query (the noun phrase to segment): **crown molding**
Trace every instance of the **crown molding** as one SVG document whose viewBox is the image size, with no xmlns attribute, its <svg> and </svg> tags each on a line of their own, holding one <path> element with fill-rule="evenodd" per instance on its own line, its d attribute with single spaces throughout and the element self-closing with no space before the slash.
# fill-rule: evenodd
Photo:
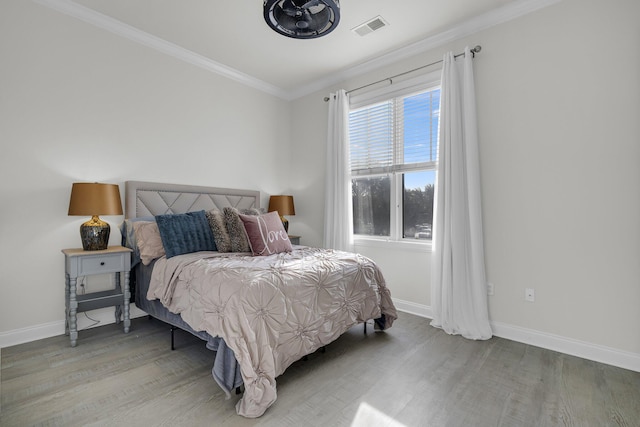
<svg viewBox="0 0 640 427">
<path fill-rule="evenodd" d="M 32 0 L 36 3 L 73 17 L 100 28 L 183 61 L 238 82 L 242 84 L 286 100 L 291 100 L 287 92 L 280 88 L 208 58 L 163 39 L 155 36 L 89 8 L 69 0 Z"/>
<path fill-rule="evenodd" d="M 557 3 L 563 0 L 518 0 L 501 7 L 477 16 L 430 37 L 372 59 L 352 67 L 346 68 L 327 77 L 288 91 L 218 62 L 136 28 L 70 0 L 31 0 L 37 3 L 78 19 L 173 57 L 266 93 L 288 101 L 302 97 L 380 68 L 423 53 L 459 39 L 470 36 L 483 30 Z"/>
<path fill-rule="evenodd" d="M 289 92 L 289 98 L 294 99 L 302 97 L 378 69 L 429 51 L 449 43 L 472 35 L 476 33 L 554 4 L 558 3 L 563 0 L 519 0 L 488 12 L 474 17 L 449 29 L 404 47 L 382 55 L 352 67 L 337 72 L 328 77 Z"/>
</svg>

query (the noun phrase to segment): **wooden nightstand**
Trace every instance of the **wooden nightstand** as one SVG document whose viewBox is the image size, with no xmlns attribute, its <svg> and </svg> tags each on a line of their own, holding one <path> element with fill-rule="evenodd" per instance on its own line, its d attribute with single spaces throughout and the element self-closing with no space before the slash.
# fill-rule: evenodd
<svg viewBox="0 0 640 427">
<path fill-rule="evenodd" d="M 120 323 L 120 318 L 123 313 L 124 332 L 128 334 L 130 326 L 129 300 L 130 298 L 129 279 L 131 264 L 131 249 L 120 246 L 112 246 L 105 250 L 87 251 L 80 249 L 68 249 L 62 250 L 65 256 L 65 333 L 70 336 L 71 347 L 75 347 L 78 335 L 77 328 L 77 313 L 106 307 L 115 306 L 115 315 L 116 323 Z M 111 290 L 90 293 L 77 296 L 77 281 L 78 277 L 101 274 L 115 273 L 115 288 Z"/>
<path fill-rule="evenodd" d="M 288 236 L 291 243 L 292 244 L 296 245 L 300 245 L 300 240 L 301 236 L 291 235 Z"/>
</svg>

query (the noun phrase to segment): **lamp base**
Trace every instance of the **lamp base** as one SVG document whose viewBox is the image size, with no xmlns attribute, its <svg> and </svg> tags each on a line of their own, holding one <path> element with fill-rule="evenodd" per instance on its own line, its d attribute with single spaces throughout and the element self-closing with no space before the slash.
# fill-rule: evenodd
<svg viewBox="0 0 640 427">
<path fill-rule="evenodd" d="M 283 226 L 285 230 L 285 232 L 288 232 L 289 221 L 283 216 L 280 216 L 280 218 L 282 222 Z"/>
<path fill-rule="evenodd" d="M 80 232 L 83 249 L 86 251 L 103 250 L 107 250 L 110 232 L 110 227 L 108 223 L 102 220 L 96 215 L 94 215 L 91 220 L 84 223 L 80 226 Z"/>
</svg>

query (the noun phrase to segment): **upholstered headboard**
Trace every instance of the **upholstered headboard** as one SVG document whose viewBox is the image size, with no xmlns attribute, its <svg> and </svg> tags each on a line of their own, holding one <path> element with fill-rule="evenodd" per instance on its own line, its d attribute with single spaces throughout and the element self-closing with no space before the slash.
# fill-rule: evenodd
<svg viewBox="0 0 640 427">
<path fill-rule="evenodd" d="M 182 185 L 139 181 L 125 181 L 125 217 L 130 218 L 168 214 L 183 213 L 200 210 L 220 209 L 231 206 L 239 209 L 260 208 L 260 191 L 244 190 L 199 186 Z"/>
</svg>

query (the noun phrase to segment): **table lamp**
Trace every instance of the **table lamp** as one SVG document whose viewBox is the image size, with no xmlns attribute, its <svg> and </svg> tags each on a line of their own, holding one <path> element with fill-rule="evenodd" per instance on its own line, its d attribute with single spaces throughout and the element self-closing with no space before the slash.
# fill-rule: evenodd
<svg viewBox="0 0 640 427">
<path fill-rule="evenodd" d="M 68 215 L 91 216 L 92 218 L 80 226 L 80 234 L 84 251 L 102 250 L 107 249 L 110 231 L 110 227 L 108 223 L 100 219 L 98 215 L 123 215 L 120 194 L 118 185 L 114 184 L 90 183 L 73 183 L 71 193 L 69 205 Z"/>
<path fill-rule="evenodd" d="M 288 232 L 288 221 L 283 215 L 295 215 L 295 209 L 294 205 L 293 196 L 289 195 L 273 195 L 270 197 L 268 211 L 270 212 L 277 211 L 283 224 L 285 231 Z"/>
</svg>

